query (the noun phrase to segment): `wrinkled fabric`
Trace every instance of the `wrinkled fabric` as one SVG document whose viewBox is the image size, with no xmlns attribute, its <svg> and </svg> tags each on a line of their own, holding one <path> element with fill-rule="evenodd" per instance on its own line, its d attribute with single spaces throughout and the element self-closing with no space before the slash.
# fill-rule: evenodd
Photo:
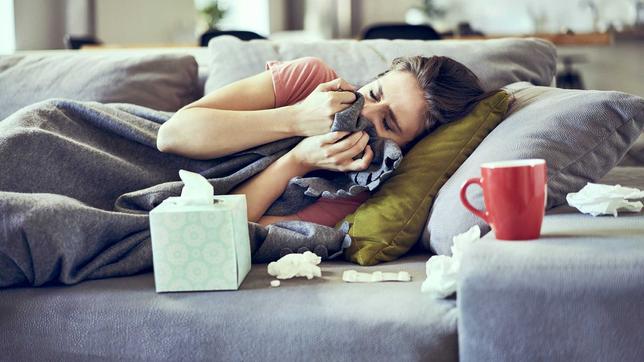
<svg viewBox="0 0 644 362">
<path fill-rule="evenodd" d="M 196 160 L 160 152 L 156 149 L 156 137 L 159 127 L 173 114 L 128 104 L 104 104 L 59 99 L 42 102 L 25 108 L 0 122 L 0 163 L 3 167 L 0 180 L 0 287 L 24 284 L 41 285 L 51 282 L 73 284 L 83 280 L 135 274 L 149 269 L 152 265 L 148 212 L 169 196 L 179 196 L 183 183 L 179 181 L 178 170 L 183 169 L 201 174 L 213 185 L 215 194 L 226 194 L 237 185 L 261 171 L 299 142 L 299 137 L 284 139 L 224 157 L 210 160 Z M 265 262 L 277 259 L 288 250 L 311 250 L 326 258 L 337 255 L 346 244 L 344 231 L 302 221 L 288 221 L 265 227 L 249 222 L 253 260 Z M 323 178 L 291 180 L 285 193 L 272 205 L 266 214 L 275 215 L 292 213 L 313 202 L 316 194 L 345 195 L 373 186 L 373 182 L 358 184 L 344 174 L 337 174 L 332 182 L 326 182 Z"/>
<path fill-rule="evenodd" d="M 372 191 L 388 178 L 398 166 L 402 160 L 402 152 L 396 143 L 389 139 L 378 137 L 375 127 L 369 120 L 359 114 L 365 102 L 363 94 L 355 92 L 356 100 L 351 106 L 336 114 L 331 128 L 331 132 L 340 131 L 358 132 L 363 130 L 370 136 L 368 144 L 374 153 L 373 159 L 369 167 L 363 171 L 343 173 L 321 173 L 325 177 L 297 177 L 292 180 L 293 184 L 306 189 L 304 194 L 308 196 L 321 196 L 327 198 L 334 198 L 350 196 L 354 196 L 366 190 Z M 350 186 L 346 186 L 347 175 L 350 180 Z M 356 158 L 362 157 L 362 153 L 354 157 Z"/>
</svg>

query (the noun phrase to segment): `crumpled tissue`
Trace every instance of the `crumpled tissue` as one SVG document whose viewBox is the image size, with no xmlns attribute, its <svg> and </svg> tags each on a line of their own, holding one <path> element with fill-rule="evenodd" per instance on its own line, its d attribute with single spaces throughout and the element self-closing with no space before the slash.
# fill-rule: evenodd
<svg viewBox="0 0 644 362">
<path fill-rule="evenodd" d="M 307 251 L 301 254 L 293 253 L 285 255 L 278 260 L 268 264 L 267 269 L 269 274 L 279 279 L 289 279 L 295 277 L 307 277 L 307 279 L 311 279 L 314 277 L 321 277 L 321 269 L 317 266 L 321 261 L 321 257 L 309 251 Z"/>
<path fill-rule="evenodd" d="M 579 192 L 567 194 L 566 199 L 569 205 L 575 207 L 583 213 L 589 214 L 593 216 L 604 215 L 609 215 L 618 216 L 618 211 L 624 211 L 639 212 L 643 206 L 642 202 L 638 201 L 627 201 L 630 199 L 639 199 L 644 198 L 644 191 L 635 188 L 625 187 L 619 185 L 607 185 L 603 184 L 587 183 Z"/>
<path fill-rule="evenodd" d="M 460 269 L 461 261 L 464 250 L 476 241 L 480 239 L 481 232 L 479 226 L 475 225 L 465 232 L 457 235 L 453 237 L 453 244 L 451 248 L 452 256 L 441 255 L 437 255 L 430 257 L 426 264 L 426 271 L 427 277 L 421 286 L 421 292 L 428 293 L 437 298 L 445 298 L 456 292 L 457 287 L 458 273 Z"/>
</svg>

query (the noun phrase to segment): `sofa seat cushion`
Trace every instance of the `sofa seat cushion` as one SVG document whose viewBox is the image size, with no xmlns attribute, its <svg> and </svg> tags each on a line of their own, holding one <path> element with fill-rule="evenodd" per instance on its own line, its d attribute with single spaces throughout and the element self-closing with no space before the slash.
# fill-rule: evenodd
<svg viewBox="0 0 644 362">
<path fill-rule="evenodd" d="M 299 360 L 344 361 L 368 360 L 373 361 L 457 361 L 455 301 L 451 300 L 435 300 L 419 291 L 425 276 L 425 262 L 430 255 L 418 254 L 378 267 L 382 271 L 409 271 L 413 282 L 363 283 L 344 283 L 341 279 L 343 270 L 375 271 L 341 261 L 326 261 L 321 264 L 323 278 L 283 280 L 278 288 L 270 288 L 271 276 L 267 274 L 266 264 L 255 264 L 238 291 L 169 293 L 155 294 L 152 273 L 128 277 L 89 281 L 66 287 L 0 289 L 0 349 L 7 360 L 86 360 L 90 358 L 113 360 L 210 360 L 227 361 L 248 360 L 295 361 Z"/>
</svg>

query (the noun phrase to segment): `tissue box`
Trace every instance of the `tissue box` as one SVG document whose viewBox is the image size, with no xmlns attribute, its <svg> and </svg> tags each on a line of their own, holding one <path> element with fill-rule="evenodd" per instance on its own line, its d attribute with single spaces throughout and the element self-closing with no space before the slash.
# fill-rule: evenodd
<svg viewBox="0 0 644 362">
<path fill-rule="evenodd" d="M 149 213 L 153 256 L 155 287 L 157 292 L 225 290 L 237 290 L 251 268 L 251 259 L 245 195 L 216 195 L 212 203 L 192 204 L 182 203 L 179 197 L 169 197 Z"/>
</svg>

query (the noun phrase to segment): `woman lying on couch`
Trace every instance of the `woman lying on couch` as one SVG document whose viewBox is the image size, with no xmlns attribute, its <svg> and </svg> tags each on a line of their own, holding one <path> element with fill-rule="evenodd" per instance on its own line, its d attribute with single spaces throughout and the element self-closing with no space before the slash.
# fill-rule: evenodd
<svg viewBox="0 0 644 362">
<path fill-rule="evenodd" d="M 355 90 L 366 98 L 361 114 L 373 124 L 379 137 L 391 139 L 404 151 L 437 126 L 457 119 L 469 113 L 478 102 L 487 96 L 474 73 L 460 63 L 446 57 L 438 56 L 429 57 L 415 56 L 394 59 L 389 69 L 359 89 L 339 78 L 335 71 L 318 58 L 307 57 L 285 62 L 268 62 L 266 71 L 223 87 L 184 107 L 160 127 L 156 145 L 160 151 L 197 159 L 210 159 L 223 156 L 281 139 L 296 136 L 306 137 L 292 149 L 264 170 L 240 185 L 230 193 L 247 195 L 248 219 L 264 225 L 284 220 L 303 220 L 333 227 L 339 221 L 352 212 L 370 196 L 368 190 L 352 198 L 334 200 L 322 198 L 294 215 L 278 216 L 263 215 L 273 202 L 283 193 L 290 179 L 317 170 L 327 170 L 341 172 L 365 170 L 373 160 L 373 152 L 368 145 L 369 137 L 366 132 L 330 132 L 334 114 L 352 105 L 356 98 Z M 352 159 L 364 151 L 362 158 Z"/>
</svg>

